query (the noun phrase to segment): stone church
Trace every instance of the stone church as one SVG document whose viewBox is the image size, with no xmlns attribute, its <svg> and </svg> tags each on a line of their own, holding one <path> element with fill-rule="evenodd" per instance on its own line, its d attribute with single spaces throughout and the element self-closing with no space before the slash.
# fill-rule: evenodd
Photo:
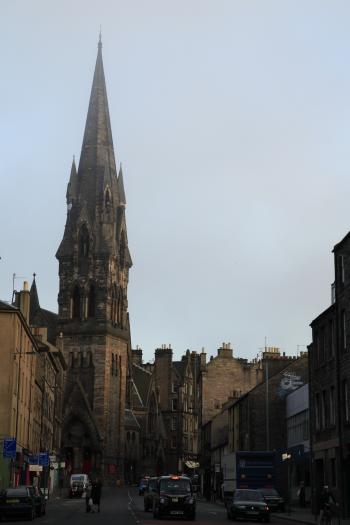
<svg viewBox="0 0 350 525">
<path fill-rule="evenodd" d="M 73 160 L 67 191 L 67 217 L 63 238 L 56 255 L 59 262 L 58 327 L 58 343 L 68 364 L 65 394 L 62 439 L 62 451 L 68 472 L 78 472 L 95 473 L 103 476 L 106 482 L 124 478 L 124 424 L 125 410 L 129 405 L 130 396 L 131 350 L 127 292 L 129 272 L 132 263 L 129 251 L 125 215 L 125 196 L 122 170 L 117 168 L 112 137 L 102 56 L 102 44 L 100 38 L 79 164 L 77 169 Z"/>
</svg>

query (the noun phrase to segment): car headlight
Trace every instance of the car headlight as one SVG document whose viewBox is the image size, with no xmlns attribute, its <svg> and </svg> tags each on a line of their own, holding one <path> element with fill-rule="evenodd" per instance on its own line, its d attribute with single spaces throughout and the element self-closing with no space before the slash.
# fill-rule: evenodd
<svg viewBox="0 0 350 525">
<path fill-rule="evenodd" d="M 236 508 L 241 509 L 246 509 L 246 506 L 244 505 L 237 505 Z"/>
<path fill-rule="evenodd" d="M 186 500 L 187 503 L 191 505 L 194 503 L 194 498 L 192 497 L 188 497 Z"/>
<path fill-rule="evenodd" d="M 168 501 L 167 500 L 165 497 L 161 497 L 159 501 L 160 501 L 160 504 L 164 504 Z"/>
</svg>

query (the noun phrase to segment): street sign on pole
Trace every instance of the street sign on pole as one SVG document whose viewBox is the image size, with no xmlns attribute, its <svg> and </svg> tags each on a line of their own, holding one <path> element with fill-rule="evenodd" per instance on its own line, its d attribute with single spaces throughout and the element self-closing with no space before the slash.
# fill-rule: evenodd
<svg viewBox="0 0 350 525">
<path fill-rule="evenodd" d="M 16 439 L 14 438 L 7 438 L 9 439 L 4 439 L 3 450 L 3 457 L 9 459 L 16 459 Z"/>
<path fill-rule="evenodd" d="M 45 467 L 49 466 L 50 461 L 49 457 L 49 453 L 45 452 L 43 453 L 39 453 L 38 458 L 38 464 Z"/>
</svg>

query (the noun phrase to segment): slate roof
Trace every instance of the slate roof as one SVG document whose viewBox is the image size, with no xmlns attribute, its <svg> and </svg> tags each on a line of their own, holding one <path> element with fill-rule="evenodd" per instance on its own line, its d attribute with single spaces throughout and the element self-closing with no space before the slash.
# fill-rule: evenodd
<svg viewBox="0 0 350 525">
<path fill-rule="evenodd" d="M 174 361 L 173 364 L 174 367 L 177 372 L 182 380 L 183 380 L 185 376 L 186 366 L 187 363 L 184 361 Z"/>
<path fill-rule="evenodd" d="M 129 429 L 133 429 L 138 430 L 140 429 L 140 426 L 132 410 L 128 409 L 125 409 L 125 427 Z"/>
<path fill-rule="evenodd" d="M 58 319 L 58 314 L 42 308 L 40 306 L 37 289 L 36 282 L 34 276 L 33 282 L 31 286 L 30 293 L 30 325 L 38 327 L 46 327 L 48 335 L 48 341 L 54 345 L 56 340 Z"/>
<path fill-rule="evenodd" d="M 19 309 L 17 307 L 13 306 L 6 302 L 0 300 L 0 310 L 3 311 L 19 311 Z"/>
<path fill-rule="evenodd" d="M 134 363 L 133 362 L 133 366 L 132 373 L 133 377 L 134 385 L 137 390 L 137 392 L 139 399 L 142 403 L 142 406 L 146 406 L 151 382 L 152 376 L 151 372 L 140 366 Z"/>
</svg>

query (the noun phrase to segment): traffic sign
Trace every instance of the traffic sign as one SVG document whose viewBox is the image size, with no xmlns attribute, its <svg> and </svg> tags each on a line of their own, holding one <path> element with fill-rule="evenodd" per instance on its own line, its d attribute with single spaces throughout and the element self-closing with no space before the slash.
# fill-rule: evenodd
<svg viewBox="0 0 350 525">
<path fill-rule="evenodd" d="M 6 458 L 11 459 L 15 459 L 16 457 L 16 439 L 14 438 L 7 438 L 9 439 L 4 439 L 3 450 L 3 457 Z"/>
<path fill-rule="evenodd" d="M 39 459 L 38 464 L 42 466 L 49 466 L 50 461 L 49 457 L 49 453 L 45 452 L 43 453 L 39 453 L 38 458 Z"/>
</svg>

